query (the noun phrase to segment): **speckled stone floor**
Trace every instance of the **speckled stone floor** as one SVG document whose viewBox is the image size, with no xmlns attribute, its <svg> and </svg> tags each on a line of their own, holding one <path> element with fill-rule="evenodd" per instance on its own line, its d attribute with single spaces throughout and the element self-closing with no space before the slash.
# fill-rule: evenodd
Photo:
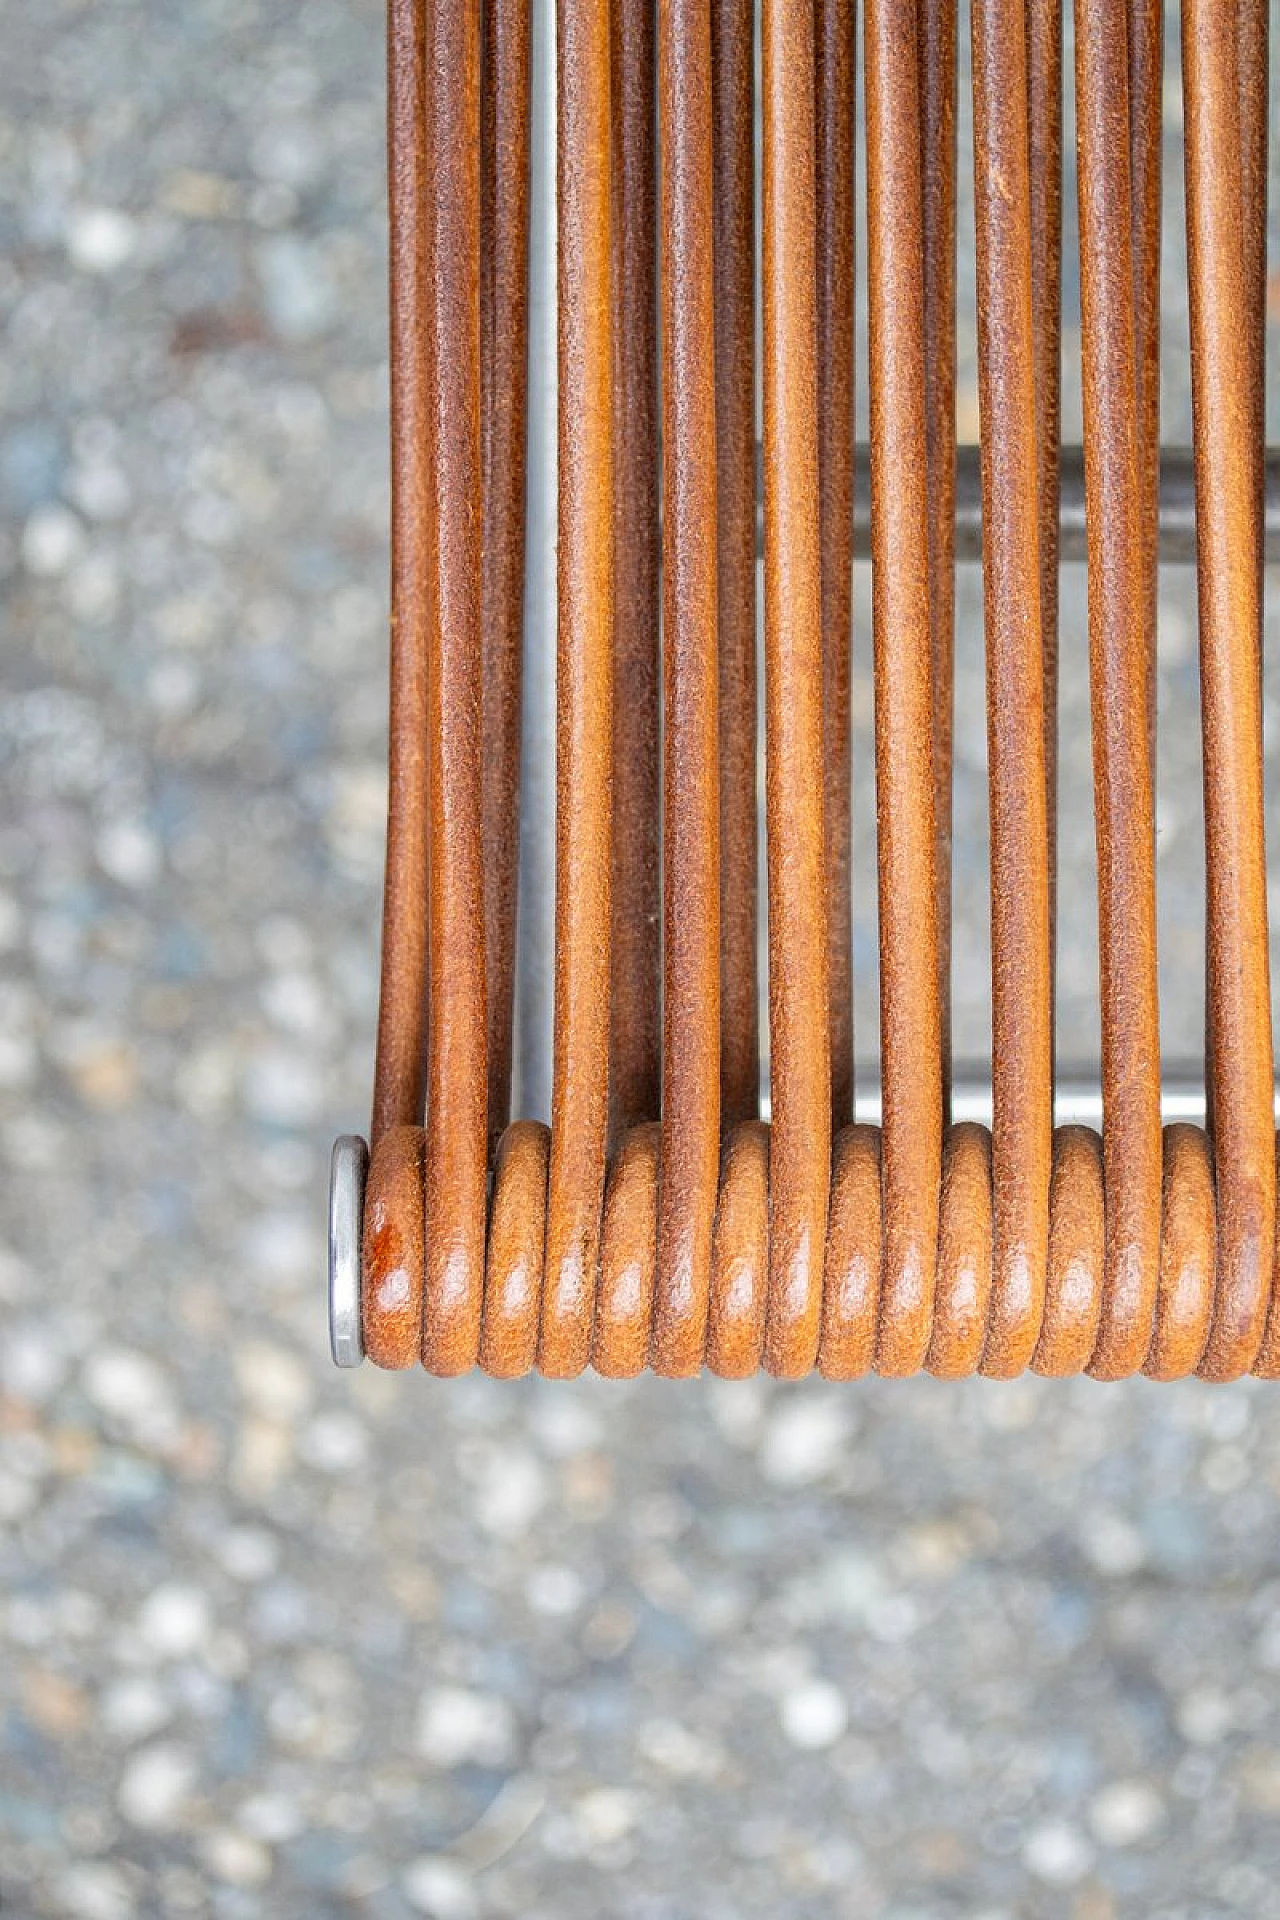
<svg viewBox="0 0 1280 1920">
<path fill-rule="evenodd" d="M 736 1920 L 833 1915 L 881 1920 L 1199 1920 L 1280 1914 L 1280 1391 L 1058 1384 L 451 1384 L 330 1369 L 322 1317 L 323 1188 L 330 1135 L 364 1122 L 371 1069 L 383 804 L 386 490 L 380 13 L 370 0 L 55 1 L 7 10 L 0 78 L 0 581 L 4 592 L 0 750 L 0 1912 L 7 1916 L 575 1920 Z M 1167 579 L 1162 636 L 1161 878 L 1168 1052 L 1193 1055 L 1200 1035 L 1199 779 L 1194 740 L 1194 593 L 1187 573 Z M 1096 1053 L 1081 585 L 1065 587 L 1063 1048 L 1074 1059 Z M 985 812 L 977 580 L 961 596 L 957 1029 L 962 1051 L 986 1051 Z M 859 1021 L 875 1052 L 865 584 L 859 581 Z M 1183 323 L 1171 273 L 1168 437 L 1187 437 Z"/>
</svg>

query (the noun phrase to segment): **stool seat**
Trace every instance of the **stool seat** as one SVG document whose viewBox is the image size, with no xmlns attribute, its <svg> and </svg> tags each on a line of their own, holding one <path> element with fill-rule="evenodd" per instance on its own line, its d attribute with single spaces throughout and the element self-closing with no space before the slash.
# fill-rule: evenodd
<svg viewBox="0 0 1280 1920">
<path fill-rule="evenodd" d="M 956 0 L 800 0 L 707 0 L 389 0 L 392 518 L 389 791 L 381 998 L 370 1144 L 344 1136 L 333 1158 L 329 1307 L 335 1361 L 494 1374 L 886 1373 L 1276 1376 L 1280 1349 L 1263 738 L 1263 593 L 1268 550 L 1280 551 L 1280 467 L 1265 438 L 1268 26 L 1267 0 L 1181 0 L 1185 245 L 1162 269 L 1186 283 L 1193 415 L 1190 447 L 1160 444 L 1164 45 L 1163 0 L 1076 0 L 1072 127 L 1066 127 L 1060 0 L 970 0 L 973 274 L 957 274 L 958 77 Z M 1162 1072 L 1155 855 L 1157 580 L 1161 562 L 1195 569 L 1205 836 L 1205 1059 Z M 951 1021 L 956 574 L 982 565 L 992 958 L 990 1067 L 956 1066 Z M 1059 683 L 1078 671 L 1089 686 L 1102 1058 L 1083 1074 L 1055 1062 L 1057 860 Z M 852 715 L 861 691 L 873 706 L 879 1060 L 854 1072 Z M 957 308 L 971 281 L 976 319 L 977 443 L 957 442 Z M 1088 656 L 1059 654 L 1060 569 L 1086 567 Z M 871 669 L 863 690 L 852 650 L 854 561 L 871 571 Z M 1063 374 L 1081 393 L 1081 444 L 1062 445 Z M 1064 231 L 1064 138 L 1075 140 L 1078 221 Z M 1080 290 L 1079 329 L 1063 326 L 1063 276 Z"/>
</svg>

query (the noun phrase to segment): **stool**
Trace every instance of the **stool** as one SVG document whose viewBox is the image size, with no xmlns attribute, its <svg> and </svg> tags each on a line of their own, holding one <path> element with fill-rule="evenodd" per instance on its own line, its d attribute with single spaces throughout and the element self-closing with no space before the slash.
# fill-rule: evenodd
<svg viewBox="0 0 1280 1920">
<path fill-rule="evenodd" d="M 389 0 L 392 601 L 387 857 L 371 1146 L 346 1135 L 333 1150 L 329 1305 L 335 1361 L 498 1374 L 863 1374 L 1277 1375 L 1276 1154 L 1262 753 L 1262 604 L 1266 552 L 1280 550 L 1280 475 L 1265 449 L 1267 0 L 1182 0 L 1186 246 L 1194 431 L 1191 449 L 1160 448 L 1163 0 L 1077 0 L 1074 32 L 1083 447 L 1061 444 L 1063 21 L 1058 0 L 970 0 L 980 443 L 956 446 L 956 0 L 817 0 L 743 0 Z M 1198 596 L 1206 855 L 1205 1062 L 1161 1079 L 1154 792 L 1157 563 L 1194 563 Z M 1059 566 L 1082 557 L 1086 566 L 1102 1050 L 1099 1070 L 1054 1077 Z M 990 1074 L 953 1070 L 949 1009 L 956 565 L 983 565 L 992 955 Z M 854 554 L 871 557 L 881 1059 L 855 1086 L 852 970 L 851 585 Z M 864 91 L 868 439 L 855 440 L 855 95 Z"/>
</svg>

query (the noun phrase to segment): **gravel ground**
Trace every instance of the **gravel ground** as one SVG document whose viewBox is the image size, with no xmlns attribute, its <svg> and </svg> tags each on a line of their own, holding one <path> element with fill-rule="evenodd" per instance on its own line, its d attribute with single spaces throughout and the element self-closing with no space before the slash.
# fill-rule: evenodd
<svg viewBox="0 0 1280 1920">
<path fill-rule="evenodd" d="M 731 1920 L 757 1915 L 1202 1920 L 1280 1914 L 1280 1397 L 1268 1388 L 1024 1383 L 506 1385 L 333 1373 L 322 1327 L 322 1193 L 330 1135 L 363 1122 L 371 1073 L 384 772 L 385 474 L 380 15 L 371 0 L 56 1 L 8 9 L 0 91 L 0 296 L 10 348 L 0 365 L 0 527 L 5 697 L 0 710 L 0 1300 L 0 1911 L 9 1916 L 162 1916 Z M 1096 1052 L 1079 577 L 1064 611 L 1066 783 L 1062 1045 L 1075 1058 Z M 1192 744 L 1163 752 L 1161 868 L 1168 1051 L 1195 1053 L 1201 1024 L 1197 756 Z M 984 782 L 976 582 L 965 581 L 960 681 L 958 1039 L 985 1052 Z M 1191 576 L 1166 590 L 1161 700 L 1191 724 L 1196 680 Z M 860 618 L 860 874 L 868 875 L 866 612 Z M 1186 392 L 1172 284 L 1169 434 L 1186 437 Z M 873 926 L 859 897 L 860 1018 L 871 1033 Z"/>
</svg>

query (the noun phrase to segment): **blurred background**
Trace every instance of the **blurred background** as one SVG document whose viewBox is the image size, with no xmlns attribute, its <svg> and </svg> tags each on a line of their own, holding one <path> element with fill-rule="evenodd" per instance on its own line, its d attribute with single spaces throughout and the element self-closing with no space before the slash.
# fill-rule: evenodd
<svg viewBox="0 0 1280 1920">
<path fill-rule="evenodd" d="M 1056 1383 L 454 1383 L 331 1369 L 324 1327 L 324 1186 L 331 1135 L 365 1126 L 372 1067 L 384 796 L 387 488 L 381 10 L 369 0 L 50 0 L 7 7 L 0 79 L 0 584 L 4 593 L 0 733 L 0 1913 L 99 1920 L 146 1916 L 711 1920 L 830 1915 L 872 1920 L 1196 1920 L 1280 1914 L 1280 1392 L 1265 1386 Z M 1169 573 L 1162 606 L 1160 871 L 1166 1052 L 1199 1056 L 1203 930 L 1193 574 Z M 1062 1052 L 1074 1061 L 1098 1054 L 1082 580 L 1064 579 Z M 957 1046 L 969 1058 L 987 1052 L 986 821 L 979 579 L 966 573 L 959 608 Z M 875 1058 L 875 948 L 867 594 L 858 572 L 859 1051 Z M 1176 58 L 1168 115 L 1166 438 L 1188 439 Z M 976 434 L 969 273 L 963 271 L 962 436 Z M 1067 267 L 1067 434 L 1078 436 L 1074 266 Z"/>
</svg>

